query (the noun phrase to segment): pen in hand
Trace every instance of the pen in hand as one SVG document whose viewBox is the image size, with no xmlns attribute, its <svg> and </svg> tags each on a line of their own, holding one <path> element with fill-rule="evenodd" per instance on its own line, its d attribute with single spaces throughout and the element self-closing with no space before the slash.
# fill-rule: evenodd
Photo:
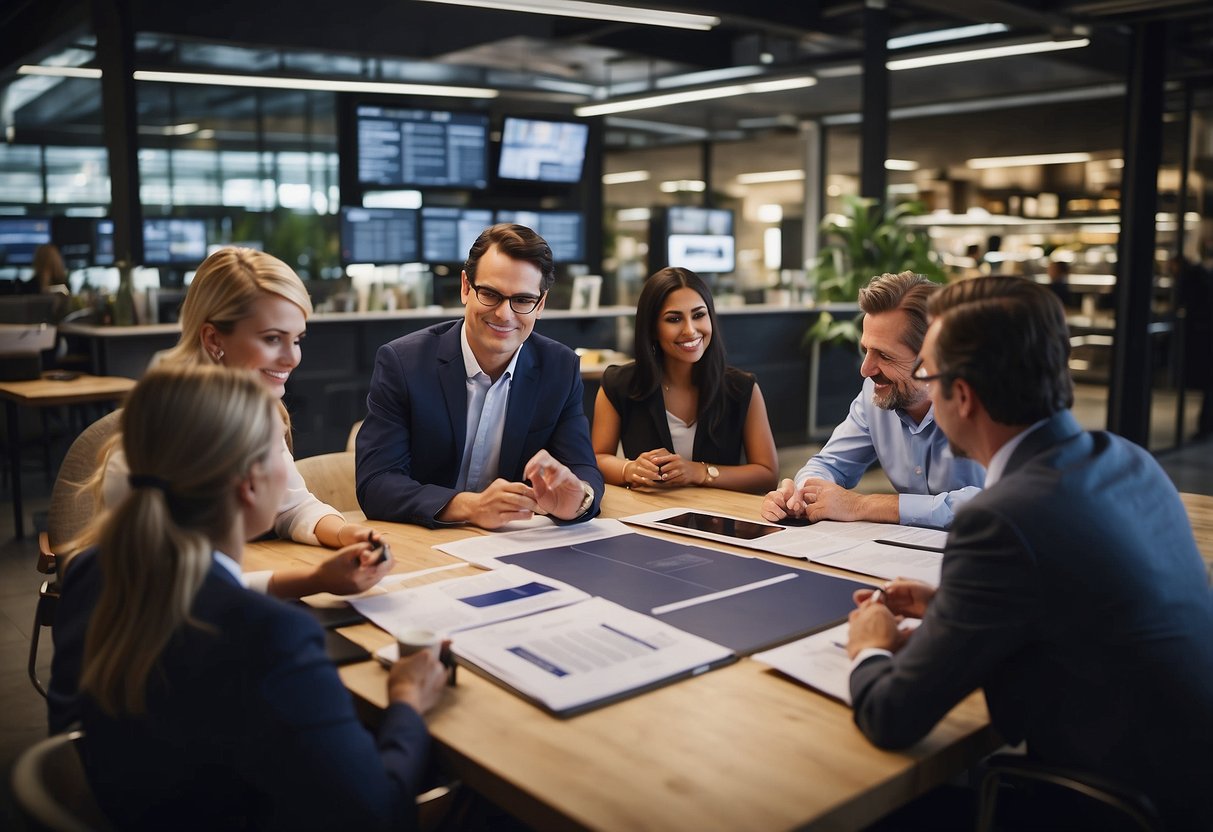
<svg viewBox="0 0 1213 832">
<path fill-rule="evenodd" d="M 372 555 L 378 551 L 378 556 L 373 560 L 371 565 L 377 566 L 385 562 L 389 558 L 390 550 L 387 545 L 382 539 L 382 537 L 372 532 L 367 541 L 374 547 L 371 551 Z"/>
</svg>

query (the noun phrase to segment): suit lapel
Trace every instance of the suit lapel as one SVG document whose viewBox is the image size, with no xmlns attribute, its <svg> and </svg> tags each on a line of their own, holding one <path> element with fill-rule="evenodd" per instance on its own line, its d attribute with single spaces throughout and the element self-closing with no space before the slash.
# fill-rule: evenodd
<svg viewBox="0 0 1213 832">
<path fill-rule="evenodd" d="M 455 438 L 456 458 L 462 461 L 466 440 L 467 418 L 467 404 L 466 369 L 464 365 L 461 344 L 462 323 L 460 322 L 441 334 L 437 356 L 438 364 L 438 375 L 450 422 L 451 435 Z"/>
<path fill-rule="evenodd" d="M 1037 429 L 1027 436 L 1013 452 L 1005 468 L 1004 477 L 1021 467 L 1034 457 L 1051 447 L 1081 432 L 1081 427 L 1068 409 L 1055 414 Z"/>
<path fill-rule="evenodd" d="M 537 350 L 524 344 L 520 348 L 510 389 L 499 461 L 498 476 L 510 480 L 515 479 L 515 472 L 521 471 L 523 463 L 524 440 L 529 432 L 538 398 L 541 369 Z"/>
</svg>

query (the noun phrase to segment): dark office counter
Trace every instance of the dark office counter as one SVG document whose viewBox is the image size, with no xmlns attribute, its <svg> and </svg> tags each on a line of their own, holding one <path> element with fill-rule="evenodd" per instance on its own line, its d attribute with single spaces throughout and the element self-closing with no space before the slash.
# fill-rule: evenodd
<svg viewBox="0 0 1213 832">
<path fill-rule="evenodd" d="M 302 363 L 287 383 L 286 402 L 292 414 L 296 457 L 343 450 L 350 426 L 365 415 L 365 402 L 377 347 L 395 338 L 462 315 L 460 309 L 358 313 L 320 313 L 309 319 Z M 720 330 L 729 352 L 729 363 L 756 374 L 763 390 L 777 444 L 803 444 L 806 440 L 810 367 L 808 350 L 802 345 L 803 335 L 819 314 L 816 309 L 763 306 L 719 308 Z M 112 327 L 66 324 L 61 332 L 88 343 L 92 373 L 140 378 L 154 352 L 174 346 L 180 334 L 177 324 Z M 593 312 L 545 310 L 534 331 L 573 347 L 630 352 L 633 307 L 606 307 Z M 597 381 L 586 380 L 587 416 L 591 416 Z M 848 402 L 860 385 L 858 379 L 845 398 Z"/>
</svg>

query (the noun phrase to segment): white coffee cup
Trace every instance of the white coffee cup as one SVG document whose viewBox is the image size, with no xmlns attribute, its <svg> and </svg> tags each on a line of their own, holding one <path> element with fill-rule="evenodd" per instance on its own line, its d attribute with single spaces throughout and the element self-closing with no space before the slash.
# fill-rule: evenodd
<svg viewBox="0 0 1213 832">
<path fill-rule="evenodd" d="M 403 658 L 427 649 L 435 659 L 440 659 L 442 640 L 438 633 L 429 629 L 419 628 L 409 628 L 395 632 L 398 649 L 398 657 Z"/>
</svg>

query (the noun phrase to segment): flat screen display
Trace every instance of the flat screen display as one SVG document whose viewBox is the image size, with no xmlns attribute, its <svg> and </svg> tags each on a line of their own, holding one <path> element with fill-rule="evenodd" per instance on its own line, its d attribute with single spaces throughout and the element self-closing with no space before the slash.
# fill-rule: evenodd
<svg viewBox="0 0 1213 832">
<path fill-rule="evenodd" d="M 481 232 L 493 224 L 493 211 L 486 209 L 470 209 L 454 207 L 431 207 L 421 208 L 422 261 L 428 263 L 461 263 L 465 261 L 471 247 Z"/>
<path fill-rule="evenodd" d="M 207 255 L 206 222 L 201 219 L 156 218 L 143 220 L 144 252 L 144 262 L 148 265 L 168 265 L 197 266 Z"/>
<path fill-rule="evenodd" d="M 0 266 L 32 265 L 34 253 L 38 246 L 51 243 L 51 220 L 47 218 L 0 218 Z"/>
<path fill-rule="evenodd" d="M 358 263 L 385 265 L 419 262 L 418 210 L 414 209 L 386 208 L 367 208 L 346 206 L 341 208 L 341 226 L 340 230 L 341 258 L 343 264 Z"/>
<path fill-rule="evenodd" d="M 503 124 L 501 150 L 498 168 L 498 178 L 503 179 L 557 183 L 574 183 L 580 180 L 584 162 L 589 128 L 585 123 L 506 117 Z"/>
<path fill-rule="evenodd" d="M 686 512 L 654 522 L 695 531 L 706 532 L 727 537 L 746 540 L 753 540 L 785 530 L 780 526 L 735 519 L 728 517 L 695 512 Z"/>
<path fill-rule="evenodd" d="M 516 223 L 530 228 L 546 240 L 552 250 L 554 261 L 564 263 L 585 263 L 584 218 L 580 212 L 564 211 L 498 210 L 496 214 L 496 223 Z"/>
<path fill-rule="evenodd" d="M 361 185 L 387 187 L 442 187 L 483 189 L 487 187 L 487 153 L 488 117 L 481 114 L 365 105 L 356 107 L 357 160 L 358 180 Z"/>
<path fill-rule="evenodd" d="M 683 267 L 699 273 L 712 274 L 728 273 L 735 270 L 735 238 L 733 234 L 733 212 L 726 209 L 712 209 L 684 206 L 674 206 L 667 209 L 667 234 L 666 245 L 667 263 L 671 266 Z"/>
<path fill-rule="evenodd" d="M 69 269 L 77 269 L 90 266 L 108 266 L 114 263 L 114 224 L 112 220 L 103 218 L 75 217 L 60 216 L 53 219 L 52 226 L 52 238 Z"/>
</svg>

